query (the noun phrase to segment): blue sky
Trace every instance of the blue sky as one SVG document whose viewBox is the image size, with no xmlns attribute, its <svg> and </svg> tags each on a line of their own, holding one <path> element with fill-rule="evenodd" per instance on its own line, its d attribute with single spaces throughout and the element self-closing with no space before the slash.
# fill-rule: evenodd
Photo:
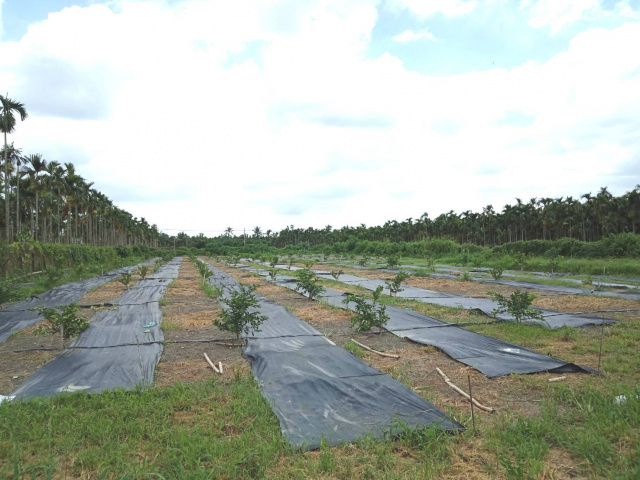
<svg viewBox="0 0 640 480">
<path fill-rule="evenodd" d="M 488 203 L 499 209 L 516 198 L 575 196 L 607 186 L 618 195 L 640 183 L 640 1 L 554 0 L 527 1 L 399 0 L 237 0 L 233 1 L 55 0 L 1 0 L 0 90 L 25 103 L 30 115 L 11 138 L 26 153 L 42 153 L 46 159 L 75 163 L 80 173 L 120 206 L 162 228 L 217 233 L 228 227 L 278 229 L 288 225 L 305 226 L 376 224 L 429 213 L 432 218 L 445 211 L 481 210 Z"/>
</svg>

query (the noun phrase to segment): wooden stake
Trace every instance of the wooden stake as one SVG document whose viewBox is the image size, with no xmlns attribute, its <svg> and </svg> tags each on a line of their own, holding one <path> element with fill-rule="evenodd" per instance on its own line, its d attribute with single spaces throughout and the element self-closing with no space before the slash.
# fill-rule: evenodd
<svg viewBox="0 0 640 480">
<path fill-rule="evenodd" d="M 470 375 L 468 375 L 468 379 L 469 395 L 471 410 L 472 421 L 474 433 L 476 432 L 475 419 L 474 410 L 474 406 L 471 386 Z"/>
<path fill-rule="evenodd" d="M 204 353 L 204 356 L 206 360 L 209 364 L 215 373 L 220 373 L 220 372 L 213 363 L 207 355 L 208 354 Z"/>
<path fill-rule="evenodd" d="M 401 358 L 397 355 L 389 354 L 377 351 L 371 348 L 356 341 L 352 338 L 351 337 L 351 341 L 364 349 L 372 352 L 377 354 L 381 356 L 393 358 L 397 359 Z"/>
<path fill-rule="evenodd" d="M 219 360 L 218 365 L 218 367 L 221 375 L 222 373 L 223 375 L 223 369 L 222 364 Z"/>
<path fill-rule="evenodd" d="M 481 404 L 474 399 L 472 399 L 469 395 L 454 384 L 451 381 L 439 368 L 436 368 L 437 371 L 447 384 L 458 393 L 468 400 L 472 402 L 476 406 L 482 410 L 492 413 L 496 410 L 490 407 L 485 406 Z"/>
<path fill-rule="evenodd" d="M 548 381 L 549 383 L 558 382 L 566 379 L 566 376 L 562 376 L 558 377 L 550 378 Z"/>
</svg>

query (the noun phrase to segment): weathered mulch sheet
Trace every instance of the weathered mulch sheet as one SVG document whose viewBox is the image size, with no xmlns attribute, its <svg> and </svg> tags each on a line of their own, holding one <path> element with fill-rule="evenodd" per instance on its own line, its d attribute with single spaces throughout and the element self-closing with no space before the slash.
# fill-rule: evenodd
<svg viewBox="0 0 640 480">
<path fill-rule="evenodd" d="M 250 363 L 255 377 L 263 394 L 269 401 L 280 422 L 281 431 L 291 445 L 308 449 L 318 449 L 323 438 L 332 445 L 355 440 L 366 435 L 379 437 L 402 424 L 412 427 L 436 426 L 450 431 L 463 430 L 462 426 L 448 417 L 423 398 L 391 377 L 365 363 L 347 351 L 337 346 L 315 329 L 292 314 L 286 308 L 259 296 L 260 304 L 259 311 L 269 318 L 259 329 L 245 336 L 243 355 Z M 225 288 L 225 295 L 239 286 L 234 279 L 216 269 L 209 282 Z"/>
<path fill-rule="evenodd" d="M 18 398 L 55 395 L 59 393 L 79 391 L 94 392 L 116 388 L 130 389 L 140 385 L 152 385 L 155 368 L 161 357 L 164 339 L 160 325 L 162 318 L 159 302 L 171 280 L 177 277 L 181 258 L 176 258 L 162 266 L 160 270 L 133 286 L 114 301 L 119 306 L 96 313 L 89 328 L 70 344 L 68 348 L 29 377 L 12 395 Z"/>
<path fill-rule="evenodd" d="M 68 283 L 43 293 L 29 300 L 18 302 L 5 309 L 0 310 L 0 343 L 5 341 L 13 333 L 29 327 L 43 320 L 43 316 L 34 310 L 41 306 L 51 308 L 70 304 L 77 301 L 91 290 L 111 281 L 121 274 L 130 272 L 138 268 L 137 264 L 108 272 L 102 275 L 85 280 Z M 155 262 L 151 260 L 140 265 L 151 265 Z"/>
</svg>

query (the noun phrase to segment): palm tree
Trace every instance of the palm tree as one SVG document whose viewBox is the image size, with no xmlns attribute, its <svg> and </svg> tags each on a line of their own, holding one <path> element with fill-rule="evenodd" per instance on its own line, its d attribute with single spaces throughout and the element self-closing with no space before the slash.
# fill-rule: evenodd
<svg viewBox="0 0 640 480">
<path fill-rule="evenodd" d="M 24 121 L 28 115 L 26 109 L 22 103 L 11 100 L 6 96 L 0 95 L 0 130 L 4 135 L 4 168 L 5 212 L 5 239 L 8 244 L 11 240 L 11 235 L 9 225 L 10 212 L 9 199 L 9 178 L 7 134 L 13 133 L 16 123 L 15 113 L 20 116 L 21 121 Z"/>
<path fill-rule="evenodd" d="M 47 170 L 47 162 L 43 159 L 41 154 L 32 154 L 26 158 L 28 165 L 25 170 L 28 176 L 31 189 L 34 193 L 35 199 L 34 211 L 31 216 L 32 220 L 35 213 L 35 225 L 32 221 L 32 225 L 31 229 L 34 240 L 40 240 L 39 229 L 39 209 L 40 211 L 39 196 L 40 192 L 43 186 L 41 179 L 41 174 Z"/>
</svg>

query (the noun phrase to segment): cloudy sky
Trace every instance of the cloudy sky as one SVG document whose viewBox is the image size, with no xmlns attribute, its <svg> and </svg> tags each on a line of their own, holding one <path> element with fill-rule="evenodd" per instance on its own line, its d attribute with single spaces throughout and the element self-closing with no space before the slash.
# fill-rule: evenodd
<svg viewBox="0 0 640 480">
<path fill-rule="evenodd" d="M 265 229 L 380 224 L 428 213 L 432 218 L 446 211 L 480 210 L 489 203 L 499 210 L 516 198 L 574 196 L 606 186 L 618 196 L 640 183 L 640 0 L 484 0 L 163 0 L 0 0 L 0 91 L 24 103 L 30 115 L 10 138 L 25 153 L 42 153 L 46 159 L 74 163 L 79 173 L 122 208 L 172 234 L 179 230 L 216 235 L 229 226 L 238 231 L 258 225 Z"/>
</svg>

